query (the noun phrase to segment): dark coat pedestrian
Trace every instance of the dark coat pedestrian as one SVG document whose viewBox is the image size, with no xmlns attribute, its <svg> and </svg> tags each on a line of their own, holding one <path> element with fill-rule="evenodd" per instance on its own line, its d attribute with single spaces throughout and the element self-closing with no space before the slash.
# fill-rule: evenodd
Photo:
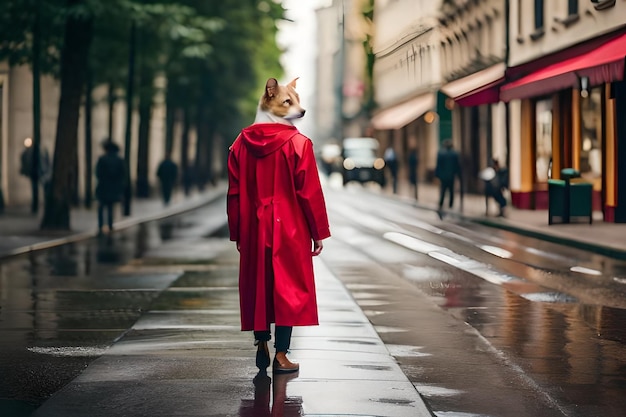
<svg viewBox="0 0 626 417">
<path fill-rule="evenodd" d="M 391 176 L 393 193 L 397 193 L 397 185 L 398 173 L 399 165 L 397 155 L 394 149 L 390 145 L 385 151 L 383 156 L 385 164 L 389 171 Z"/>
<path fill-rule="evenodd" d="M 493 198 L 498 204 L 499 208 L 499 212 L 498 216 L 503 217 L 505 214 L 505 208 L 507 204 L 506 198 L 505 198 L 503 193 L 508 187 L 508 170 L 501 167 L 497 159 L 493 159 L 491 166 L 481 172 L 481 177 L 484 181 L 484 187 L 486 206 L 486 215 L 489 215 L 489 198 Z"/>
<path fill-rule="evenodd" d="M 171 199 L 172 191 L 177 181 L 178 177 L 178 167 L 176 163 L 172 161 L 171 157 L 168 153 L 165 158 L 159 165 L 157 171 L 157 176 L 160 182 L 163 201 L 165 205 L 168 205 Z"/>
<path fill-rule="evenodd" d="M 48 150 L 42 146 L 39 147 L 39 157 L 37 161 L 35 159 L 35 147 L 30 139 L 26 139 L 30 142 L 25 143 L 25 148 L 22 153 L 20 159 L 20 174 L 28 177 L 31 181 L 31 188 L 33 199 L 39 192 L 39 184 L 43 185 L 44 193 L 48 192 L 52 176 L 52 169 Z"/>
<path fill-rule="evenodd" d="M 118 155 L 119 151 L 119 146 L 111 141 L 107 141 L 102 145 L 106 153 L 99 157 L 96 166 L 96 176 L 97 180 L 96 193 L 96 197 L 99 201 L 98 210 L 98 222 L 99 232 L 102 233 L 103 221 L 103 213 L 106 208 L 108 212 L 108 223 L 109 231 L 113 231 L 114 204 L 121 201 L 123 197 L 126 183 L 126 170 L 124 160 Z"/>
<path fill-rule="evenodd" d="M 460 160 L 458 152 L 453 149 L 452 141 L 449 139 L 443 142 L 444 148 L 438 152 L 435 172 L 435 176 L 439 179 L 440 185 L 440 194 L 438 207 L 440 218 L 442 215 L 442 209 L 446 194 L 449 194 L 449 208 L 452 208 L 454 203 L 454 190 L 455 180 L 458 176 L 460 182 L 462 179 L 462 172 Z"/>
<path fill-rule="evenodd" d="M 417 149 L 413 148 L 409 150 L 408 157 L 408 172 L 409 182 L 413 188 L 414 194 L 415 199 L 417 200 L 418 194 L 418 189 L 417 191 L 418 183 L 418 174 L 417 172 L 418 168 L 418 164 L 419 158 Z"/>
</svg>

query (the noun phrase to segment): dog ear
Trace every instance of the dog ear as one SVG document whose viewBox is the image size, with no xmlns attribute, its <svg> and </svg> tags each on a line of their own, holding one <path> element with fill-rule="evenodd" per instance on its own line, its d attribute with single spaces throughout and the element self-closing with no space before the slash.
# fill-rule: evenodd
<svg viewBox="0 0 626 417">
<path fill-rule="evenodd" d="M 275 96 L 278 83 L 276 79 L 274 78 L 269 78 L 266 83 L 265 94 L 266 98 L 272 98 Z"/>
<path fill-rule="evenodd" d="M 300 78 L 298 77 L 295 78 L 287 85 L 295 89 L 296 87 L 296 81 Z"/>
</svg>

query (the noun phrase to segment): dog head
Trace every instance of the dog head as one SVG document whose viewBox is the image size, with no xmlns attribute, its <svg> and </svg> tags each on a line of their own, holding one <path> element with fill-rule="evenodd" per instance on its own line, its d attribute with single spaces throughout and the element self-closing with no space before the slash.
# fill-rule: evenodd
<svg viewBox="0 0 626 417">
<path fill-rule="evenodd" d="M 266 83 L 265 92 L 261 98 L 259 105 L 260 110 L 281 118 L 288 120 L 304 117 L 305 111 L 300 105 L 299 96 L 295 90 L 297 78 L 293 80 L 287 85 L 279 85 L 275 78 L 269 78 Z"/>
</svg>

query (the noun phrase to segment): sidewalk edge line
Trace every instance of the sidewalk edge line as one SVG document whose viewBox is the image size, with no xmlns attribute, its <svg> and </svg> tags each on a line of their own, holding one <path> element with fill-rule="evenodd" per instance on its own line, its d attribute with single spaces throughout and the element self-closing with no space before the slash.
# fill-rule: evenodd
<svg viewBox="0 0 626 417">
<path fill-rule="evenodd" d="M 201 198 L 194 202 L 190 202 L 186 204 L 183 203 L 179 206 L 174 206 L 169 209 L 150 215 L 130 219 L 120 220 L 114 224 L 116 231 L 123 230 L 135 226 L 139 224 L 162 219 L 170 217 L 194 210 L 210 203 L 225 195 L 225 190 L 223 186 L 218 186 L 218 188 L 208 195 Z M 72 243 L 88 239 L 97 235 L 97 229 L 94 228 L 88 231 L 84 231 L 72 233 L 67 236 L 44 241 L 21 247 L 14 249 L 0 255 L 0 260 L 2 260 L 17 256 L 36 251 L 47 249 L 65 244 Z"/>
<path fill-rule="evenodd" d="M 445 211 L 445 216 L 455 216 L 464 220 L 491 227 L 509 231 L 518 234 L 567 246 L 575 247 L 579 249 L 590 251 L 609 257 L 620 260 L 626 260 L 626 250 L 600 244 L 587 242 L 569 237 L 553 235 L 530 229 L 516 226 L 512 224 L 508 224 L 504 222 L 491 220 L 487 217 L 473 216 L 454 211 Z M 402 196 L 387 196 L 418 209 L 438 212 L 435 206 L 424 204 Z"/>
</svg>

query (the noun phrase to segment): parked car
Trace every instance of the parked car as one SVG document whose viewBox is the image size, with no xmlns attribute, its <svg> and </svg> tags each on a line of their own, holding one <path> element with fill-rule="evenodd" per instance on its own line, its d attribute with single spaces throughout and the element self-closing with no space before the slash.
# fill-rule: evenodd
<svg viewBox="0 0 626 417">
<path fill-rule="evenodd" d="M 369 137 L 352 137 L 343 139 L 342 149 L 343 163 L 343 181 L 344 185 L 352 181 L 363 183 L 371 182 L 375 182 L 383 186 L 385 182 L 384 170 L 385 164 L 384 160 L 378 156 L 379 143 L 377 139 Z"/>
</svg>

